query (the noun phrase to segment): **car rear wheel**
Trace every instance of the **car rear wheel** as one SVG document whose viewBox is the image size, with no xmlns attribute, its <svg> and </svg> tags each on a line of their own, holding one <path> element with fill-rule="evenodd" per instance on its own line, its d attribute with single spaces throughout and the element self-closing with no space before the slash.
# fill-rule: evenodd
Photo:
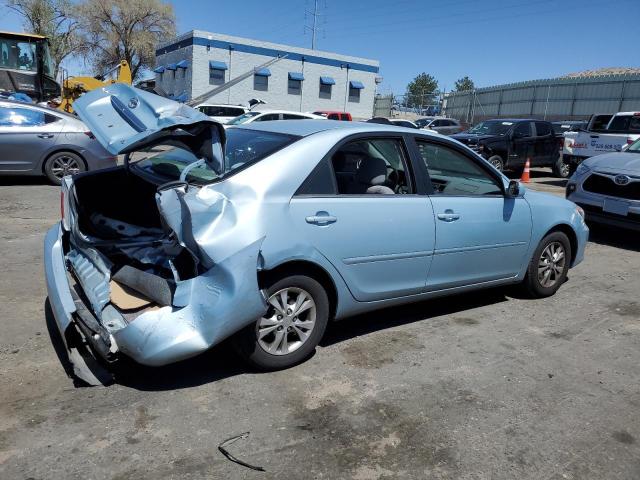
<svg viewBox="0 0 640 480">
<path fill-rule="evenodd" d="M 497 155 L 494 155 L 488 159 L 488 162 L 495 168 L 499 171 L 502 172 L 504 169 L 504 165 L 503 161 L 501 157 Z"/>
<path fill-rule="evenodd" d="M 329 301 L 324 288 L 315 280 L 309 277 L 298 275 L 293 275 L 276 281 L 267 288 L 268 300 L 268 309 L 264 316 L 235 335 L 234 342 L 236 349 L 249 364 L 261 370 L 269 371 L 287 368 L 296 364 L 307 358 L 313 351 L 323 336 L 329 318 Z"/>
<path fill-rule="evenodd" d="M 86 171 L 86 168 L 84 162 L 81 157 L 74 153 L 65 151 L 66 152 L 56 152 L 47 159 L 44 168 L 44 172 L 51 182 L 56 185 L 60 185 L 63 177 L 67 175 L 74 175 L 78 173 Z"/>
<path fill-rule="evenodd" d="M 553 172 L 556 177 L 563 178 L 568 178 L 572 173 L 570 164 L 564 161 L 562 155 L 560 155 L 553 167 Z"/>
<path fill-rule="evenodd" d="M 570 264 L 572 252 L 570 243 L 568 237 L 563 232 L 553 232 L 544 237 L 536 249 L 529 265 L 523 284 L 528 293 L 533 297 L 538 298 L 548 297 L 554 294 L 566 280 L 567 274 Z"/>
</svg>

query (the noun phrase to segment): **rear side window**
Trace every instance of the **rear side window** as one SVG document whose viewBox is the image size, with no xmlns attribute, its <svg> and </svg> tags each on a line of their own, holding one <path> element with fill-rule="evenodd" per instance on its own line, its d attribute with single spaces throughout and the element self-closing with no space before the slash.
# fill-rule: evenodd
<svg viewBox="0 0 640 480">
<path fill-rule="evenodd" d="M 523 122 L 516 125 L 514 132 L 514 137 L 517 138 L 523 138 L 530 137 L 531 133 L 530 122 Z"/>
<path fill-rule="evenodd" d="M 336 191 L 333 172 L 327 159 L 325 158 L 319 163 L 306 180 L 305 180 L 296 193 L 296 195 L 335 195 Z"/>
<path fill-rule="evenodd" d="M 607 129 L 609 131 L 625 133 L 632 132 L 640 132 L 640 117 L 636 116 L 627 115 L 623 116 L 615 116 L 611 121 Z"/>
<path fill-rule="evenodd" d="M 298 120 L 307 119 L 309 118 L 304 116 L 292 114 L 283 114 L 283 120 Z"/>
<path fill-rule="evenodd" d="M 42 111 L 16 107 L 0 107 L 0 126 L 9 127 L 29 127 L 42 126 L 60 120 L 56 116 L 42 112 Z"/>
<path fill-rule="evenodd" d="M 546 136 L 550 134 L 551 132 L 551 128 L 549 124 L 545 122 L 535 122 L 536 132 L 537 136 Z"/>
</svg>

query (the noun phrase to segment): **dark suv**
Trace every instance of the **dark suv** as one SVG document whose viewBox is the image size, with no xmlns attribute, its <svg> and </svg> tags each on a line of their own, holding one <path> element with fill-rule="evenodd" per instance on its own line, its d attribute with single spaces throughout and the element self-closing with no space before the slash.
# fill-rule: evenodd
<svg viewBox="0 0 640 480">
<path fill-rule="evenodd" d="M 479 154 L 500 171 L 507 170 L 522 170 L 528 157 L 531 167 L 552 167 L 554 174 L 559 177 L 566 178 L 570 174 L 568 166 L 563 163 L 560 151 L 561 146 L 550 122 L 530 119 L 495 119 L 481 122 L 469 130 L 458 134 L 451 135 L 451 137 L 463 143 Z"/>
</svg>

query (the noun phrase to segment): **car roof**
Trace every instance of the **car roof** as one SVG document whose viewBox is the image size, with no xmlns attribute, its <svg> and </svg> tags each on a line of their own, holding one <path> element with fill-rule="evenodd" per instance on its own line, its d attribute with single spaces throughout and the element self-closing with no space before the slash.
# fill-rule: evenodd
<svg viewBox="0 0 640 480">
<path fill-rule="evenodd" d="M 196 105 L 196 107 L 204 106 L 223 107 L 230 107 L 241 108 L 246 110 L 248 108 L 246 107 L 241 105 L 227 104 L 204 103 L 199 103 L 201 104 Z"/>
<path fill-rule="evenodd" d="M 348 122 L 333 120 L 320 120 L 311 119 L 307 120 L 285 120 L 269 122 L 261 122 L 244 124 L 231 127 L 229 128 L 237 128 L 286 134 L 300 136 L 306 136 L 325 131 L 339 129 L 345 132 L 344 134 L 374 132 L 402 132 L 415 134 L 419 132 L 441 138 L 439 134 L 400 126 L 363 122 Z"/>
<path fill-rule="evenodd" d="M 487 119 L 483 121 L 495 121 L 512 122 L 516 123 L 516 122 L 537 121 L 545 121 L 543 120 L 536 119 L 530 118 L 499 118 L 495 119 Z"/>
<path fill-rule="evenodd" d="M 302 115 L 313 115 L 313 113 L 308 113 L 296 111 L 280 110 L 274 109 L 272 110 L 253 110 L 253 112 L 256 112 L 260 114 L 267 113 L 282 113 Z"/>
</svg>

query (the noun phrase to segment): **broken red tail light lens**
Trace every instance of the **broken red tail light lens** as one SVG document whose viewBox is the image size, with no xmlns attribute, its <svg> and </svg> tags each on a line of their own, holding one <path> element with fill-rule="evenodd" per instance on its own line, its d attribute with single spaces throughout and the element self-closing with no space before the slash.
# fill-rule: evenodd
<svg viewBox="0 0 640 480">
<path fill-rule="evenodd" d="M 85 131 L 84 134 L 88 136 L 91 139 L 95 139 L 95 137 L 91 131 Z"/>
<path fill-rule="evenodd" d="M 60 209 L 61 221 L 64 221 L 64 191 L 65 190 L 61 189 L 60 194 Z"/>
</svg>

